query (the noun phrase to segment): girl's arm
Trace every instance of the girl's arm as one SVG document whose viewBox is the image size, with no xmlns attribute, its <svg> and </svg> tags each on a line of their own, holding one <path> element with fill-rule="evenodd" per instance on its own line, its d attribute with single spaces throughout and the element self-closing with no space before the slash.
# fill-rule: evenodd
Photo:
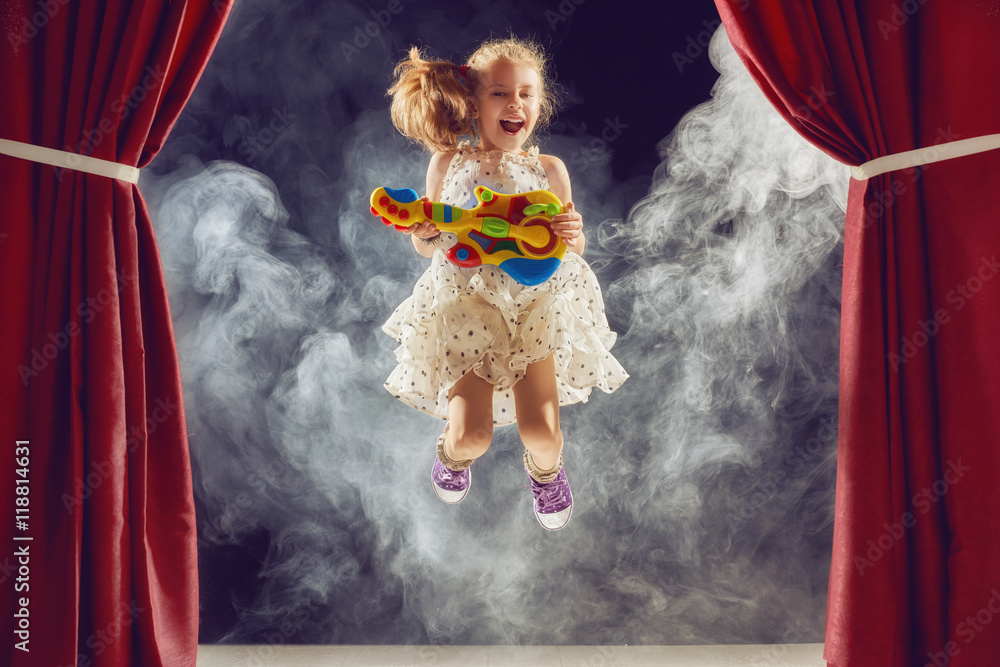
<svg viewBox="0 0 1000 667">
<path fill-rule="evenodd" d="M 572 201 L 571 187 L 568 173 L 564 164 L 559 158 L 548 155 L 539 155 L 539 160 L 545 170 L 549 183 L 549 190 L 563 202 L 567 211 L 552 217 L 552 230 L 559 236 L 563 238 L 568 250 L 582 256 L 586 243 L 586 239 L 583 230 L 583 222 L 581 214 L 576 211 Z"/>
<path fill-rule="evenodd" d="M 438 151 L 431 158 L 426 177 L 426 199 L 433 201 L 439 201 L 444 177 L 454 152 L 443 153 Z M 414 247 L 419 254 L 425 257 L 432 257 L 437 243 L 427 243 L 423 240 L 436 237 L 438 232 L 434 225 L 428 222 L 424 222 L 409 228 L 405 233 L 410 234 Z"/>
</svg>

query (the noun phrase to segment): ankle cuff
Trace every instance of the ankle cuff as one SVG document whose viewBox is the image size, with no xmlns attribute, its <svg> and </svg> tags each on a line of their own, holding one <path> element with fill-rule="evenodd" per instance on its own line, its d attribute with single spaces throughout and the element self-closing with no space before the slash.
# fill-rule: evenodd
<svg viewBox="0 0 1000 667">
<path fill-rule="evenodd" d="M 474 459 L 456 461 L 448 457 L 445 451 L 444 442 L 445 436 L 442 432 L 437 442 L 437 455 L 442 465 L 456 472 L 460 472 L 470 467 L 474 461 Z"/>
<path fill-rule="evenodd" d="M 542 484 L 551 483 L 562 469 L 563 465 L 563 458 L 561 453 L 555 466 L 550 469 L 541 469 L 535 463 L 529 451 L 525 450 L 523 459 L 525 467 L 529 475 L 538 482 Z"/>
</svg>

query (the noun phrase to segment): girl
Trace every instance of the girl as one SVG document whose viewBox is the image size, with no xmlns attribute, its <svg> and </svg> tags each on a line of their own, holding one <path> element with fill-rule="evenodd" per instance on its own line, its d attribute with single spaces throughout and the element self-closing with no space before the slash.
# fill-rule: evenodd
<svg viewBox="0 0 1000 667">
<path fill-rule="evenodd" d="M 489 449 L 494 426 L 517 421 L 537 519 L 544 528 L 557 531 L 569 522 L 573 499 L 563 466 L 559 406 L 587 400 L 592 386 L 612 393 L 628 376 L 609 352 L 616 335 L 609 330 L 596 277 L 581 256 L 585 246 L 582 217 L 573 205 L 569 178 L 564 164 L 556 157 L 540 154 L 530 143 L 535 130 L 547 124 L 554 110 L 554 96 L 543 52 L 535 44 L 512 38 L 486 42 L 461 66 L 424 59 L 415 46 L 396 69 L 390 110 L 395 127 L 433 152 L 426 180 L 427 199 L 467 208 L 475 207 L 474 188 L 479 184 L 506 194 L 549 189 L 565 204 L 563 213 L 553 216 L 553 231 L 564 239 L 569 251 L 555 273 L 541 285 L 524 287 L 495 266 L 460 268 L 445 259 L 447 242 L 429 222 L 409 228 L 415 250 L 432 261 L 409 297 L 395 311 L 382 329 L 401 343 L 395 352 L 399 363 L 384 386 L 408 405 L 448 421 L 439 439 L 431 476 L 435 493 L 443 502 L 458 503 L 469 493 L 472 463 Z M 476 138 L 475 146 L 457 140 L 464 134 Z"/>
</svg>

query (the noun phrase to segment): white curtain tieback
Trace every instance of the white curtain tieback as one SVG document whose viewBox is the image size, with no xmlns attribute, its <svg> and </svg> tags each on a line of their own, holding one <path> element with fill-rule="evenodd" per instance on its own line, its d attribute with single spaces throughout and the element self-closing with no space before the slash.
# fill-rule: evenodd
<svg viewBox="0 0 1000 667">
<path fill-rule="evenodd" d="M 858 180 L 863 180 L 890 171 L 924 165 L 940 161 L 974 154 L 1000 148 L 1000 133 L 954 141 L 880 157 L 851 168 L 852 177 Z"/>
<path fill-rule="evenodd" d="M 5 139 L 0 139 L 0 153 L 18 158 L 62 168 L 75 170 L 125 181 L 134 184 L 138 181 L 140 170 L 136 167 L 97 158 Z"/>
</svg>

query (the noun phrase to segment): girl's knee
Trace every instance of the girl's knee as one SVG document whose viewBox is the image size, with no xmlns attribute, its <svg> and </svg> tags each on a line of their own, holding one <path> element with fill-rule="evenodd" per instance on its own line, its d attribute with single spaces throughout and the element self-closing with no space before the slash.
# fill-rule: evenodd
<svg viewBox="0 0 1000 667">
<path fill-rule="evenodd" d="M 533 451 L 549 451 L 558 453 L 563 447 L 563 437 L 559 424 L 543 421 L 526 424 L 518 424 L 520 436 L 524 445 Z"/>
<path fill-rule="evenodd" d="M 449 424 L 449 435 L 454 455 L 459 459 L 474 459 L 483 455 L 489 448 L 492 438 L 492 423 L 474 427 L 466 425 L 454 424 Z"/>
</svg>

